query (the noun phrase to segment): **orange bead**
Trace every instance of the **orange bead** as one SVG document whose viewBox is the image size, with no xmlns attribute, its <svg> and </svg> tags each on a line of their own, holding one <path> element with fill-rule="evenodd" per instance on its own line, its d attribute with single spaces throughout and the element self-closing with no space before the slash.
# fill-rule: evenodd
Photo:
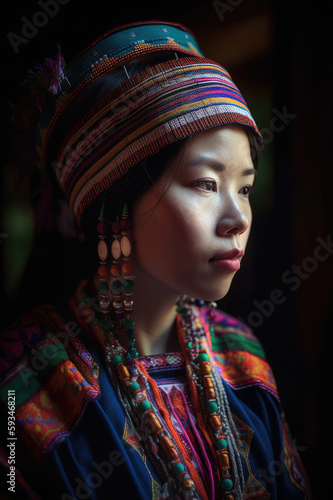
<svg viewBox="0 0 333 500">
<path fill-rule="evenodd" d="M 219 455 L 218 453 L 218 458 L 219 466 L 224 469 L 226 468 L 229 469 L 230 465 L 228 453 L 220 453 Z"/>
<path fill-rule="evenodd" d="M 98 271 L 98 275 L 102 278 L 106 278 L 108 275 L 108 270 L 107 266 L 101 265 L 100 267 L 99 265 Z"/>
<path fill-rule="evenodd" d="M 172 461 L 177 459 L 178 458 L 178 454 L 177 450 L 173 447 L 172 447 L 165 450 L 164 451 L 168 460 Z"/>
<path fill-rule="evenodd" d="M 218 415 L 216 414 L 212 414 L 211 416 L 210 414 L 209 421 L 210 425 L 214 431 L 221 427 L 221 421 Z"/>
<path fill-rule="evenodd" d="M 122 381 L 130 379 L 130 374 L 126 366 L 122 364 L 119 364 L 117 367 L 117 369 L 119 377 Z"/>
<path fill-rule="evenodd" d="M 145 416 L 145 423 L 149 431 L 150 429 L 152 433 L 160 430 L 164 428 L 158 418 L 154 412 L 147 412 Z"/>
<path fill-rule="evenodd" d="M 232 494 L 228 494 L 226 495 L 225 495 L 224 499 L 227 500 L 234 500 L 234 496 Z"/>
<path fill-rule="evenodd" d="M 205 388 L 213 388 L 214 386 L 212 379 L 210 376 L 205 376 L 203 379 L 203 384 Z"/>
<path fill-rule="evenodd" d="M 130 262 L 124 262 L 121 269 L 123 273 L 129 275 L 133 272 L 134 268 L 134 265 Z"/>
<path fill-rule="evenodd" d="M 204 362 L 202 363 L 200 368 L 203 375 L 209 375 L 211 372 L 211 363 L 209 362 Z"/>
<path fill-rule="evenodd" d="M 170 438 L 166 435 L 160 438 L 160 443 L 163 450 L 165 451 L 173 447 L 173 444 Z"/>
<path fill-rule="evenodd" d="M 110 271 L 112 275 L 116 277 L 117 276 L 120 274 L 120 266 L 116 264 L 114 264 L 110 267 Z"/>
<path fill-rule="evenodd" d="M 205 391 L 205 395 L 207 399 L 215 399 L 215 392 L 214 388 L 206 388 Z"/>
</svg>

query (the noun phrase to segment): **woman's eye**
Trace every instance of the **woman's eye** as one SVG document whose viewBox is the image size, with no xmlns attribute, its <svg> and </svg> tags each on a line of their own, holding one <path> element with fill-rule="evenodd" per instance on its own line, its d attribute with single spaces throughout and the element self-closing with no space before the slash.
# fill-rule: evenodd
<svg viewBox="0 0 333 500">
<path fill-rule="evenodd" d="M 210 192 L 212 191 L 215 192 L 216 190 L 216 182 L 214 181 L 206 180 L 202 180 L 194 183 L 194 186 L 198 187 L 203 190 Z"/>
<path fill-rule="evenodd" d="M 241 190 L 241 194 L 244 196 L 248 197 L 249 196 L 252 191 L 253 193 L 254 187 L 255 186 L 247 185 L 249 186 L 244 186 Z"/>
</svg>

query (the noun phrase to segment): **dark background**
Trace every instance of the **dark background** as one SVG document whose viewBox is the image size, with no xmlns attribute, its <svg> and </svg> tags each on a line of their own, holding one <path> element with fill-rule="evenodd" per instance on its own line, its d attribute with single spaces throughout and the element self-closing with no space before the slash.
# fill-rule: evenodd
<svg viewBox="0 0 333 500">
<path fill-rule="evenodd" d="M 332 132 L 332 24 L 328 3 L 234 0 L 216 2 L 190 1 L 173 1 L 152 3 L 63 0 L 58 12 L 45 18 L 36 16 L 44 2 L 22 1 L 6 2 L 1 45 L 3 103 L 7 112 L 26 69 L 48 57 L 55 57 L 57 42 L 61 45 L 66 61 L 70 60 L 80 49 L 106 30 L 123 23 L 148 19 L 159 19 L 180 22 L 193 30 L 205 55 L 226 66 L 245 97 L 264 137 L 264 148 L 260 160 L 258 181 L 253 199 L 254 219 L 252 234 L 243 268 L 236 277 L 230 293 L 218 306 L 248 323 L 263 344 L 277 380 L 282 401 L 294 440 L 307 469 L 315 499 L 332 498 L 328 488 L 332 462 L 331 385 L 331 348 L 329 343 L 332 333 L 333 255 L 323 248 L 320 255 L 328 254 L 327 260 L 319 261 L 314 258 L 314 252 L 320 241 L 332 241 L 332 163 L 331 154 Z M 79 267 L 84 265 L 77 246 L 61 241 L 49 232 L 34 236 L 30 206 L 24 197 L 12 191 L 12 158 L 4 155 L 2 174 L 0 244 L 3 279 L 1 283 L 1 327 L 29 308 L 70 291 L 66 284 L 71 271 L 69 255 L 74 254 Z M 22 37 L 23 17 L 41 24 L 25 43 L 18 43 L 16 53 L 7 36 L 10 32 Z M 2 137 L 6 137 L 7 124 L 3 119 Z M 29 258 L 33 244 L 35 248 L 34 256 Z M 19 278 L 26 267 L 25 279 Z"/>
</svg>

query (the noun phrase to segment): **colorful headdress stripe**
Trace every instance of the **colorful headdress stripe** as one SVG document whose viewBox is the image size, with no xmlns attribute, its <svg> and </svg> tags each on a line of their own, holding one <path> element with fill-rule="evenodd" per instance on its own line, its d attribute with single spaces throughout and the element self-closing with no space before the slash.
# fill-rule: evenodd
<svg viewBox="0 0 333 500">
<path fill-rule="evenodd" d="M 132 25 L 97 41 L 75 61 L 65 73 L 65 93 L 56 101 L 54 109 L 44 116 L 45 126 L 40 122 L 40 153 L 43 166 L 52 165 L 60 185 L 79 223 L 83 213 L 96 199 L 99 195 L 109 188 L 132 167 L 175 141 L 216 126 L 237 123 L 250 128 L 260 144 L 261 140 L 260 133 L 241 94 L 228 73 L 222 66 L 201 56 L 194 37 L 182 27 L 173 25 L 143 23 L 143 25 Z M 145 54 L 152 50 L 164 50 L 167 46 L 191 56 L 171 59 L 151 67 L 127 79 L 112 92 L 106 94 L 86 111 L 78 122 L 67 131 L 60 142 L 53 139 L 62 127 L 61 118 L 81 89 L 103 74 L 108 72 L 122 61 L 130 59 L 136 54 Z M 102 53 L 106 47 L 114 56 L 98 59 L 96 64 L 88 64 L 92 57 Z M 49 158 L 49 144 L 56 141 L 57 157 Z M 133 38 L 140 38 L 137 44 L 133 42 Z M 169 39 L 170 32 L 174 37 Z"/>
<path fill-rule="evenodd" d="M 137 23 L 133 23 L 115 28 L 104 34 L 76 57 L 71 63 L 66 66 L 65 71 L 61 76 L 61 93 L 55 101 L 53 106 L 48 109 L 41 118 L 37 131 L 36 143 L 41 162 L 42 168 L 46 168 L 48 146 L 54 130 L 64 113 L 70 106 L 73 100 L 88 86 L 100 77 L 118 67 L 124 65 L 129 61 L 140 56 L 149 54 L 170 52 L 172 58 L 175 51 L 187 55 L 199 56 L 203 55 L 193 34 L 186 28 L 178 23 L 167 23 L 160 21 L 146 21 Z"/>
</svg>

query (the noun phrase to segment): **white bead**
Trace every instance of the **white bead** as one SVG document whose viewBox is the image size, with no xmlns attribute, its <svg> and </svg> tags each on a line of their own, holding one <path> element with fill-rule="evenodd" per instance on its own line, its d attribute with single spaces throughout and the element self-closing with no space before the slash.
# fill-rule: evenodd
<svg viewBox="0 0 333 500">
<path fill-rule="evenodd" d="M 99 303 L 100 307 L 102 311 L 108 310 L 108 309 L 110 306 L 110 301 L 105 300 L 101 300 Z"/>
<path fill-rule="evenodd" d="M 119 242 L 118 239 L 115 239 L 112 244 L 111 247 L 111 251 L 112 257 L 116 260 L 118 260 L 120 258 L 121 254 L 121 247 Z"/>
<path fill-rule="evenodd" d="M 100 240 L 100 241 L 98 244 L 98 254 L 99 258 L 103 261 L 107 259 L 108 255 L 108 248 L 106 243 L 104 240 Z"/>
<path fill-rule="evenodd" d="M 118 310 L 122 309 L 122 303 L 119 301 L 115 301 L 117 300 L 113 301 L 112 306 L 113 304 L 114 309 Z"/>
<path fill-rule="evenodd" d="M 127 309 L 131 309 L 133 306 L 133 302 L 134 304 L 133 300 L 128 299 L 124 299 L 123 304 L 126 310 Z"/>
<path fill-rule="evenodd" d="M 121 240 L 121 250 L 124 256 L 125 257 L 129 257 L 131 253 L 131 245 L 129 240 L 128 237 L 124 236 Z"/>
</svg>

